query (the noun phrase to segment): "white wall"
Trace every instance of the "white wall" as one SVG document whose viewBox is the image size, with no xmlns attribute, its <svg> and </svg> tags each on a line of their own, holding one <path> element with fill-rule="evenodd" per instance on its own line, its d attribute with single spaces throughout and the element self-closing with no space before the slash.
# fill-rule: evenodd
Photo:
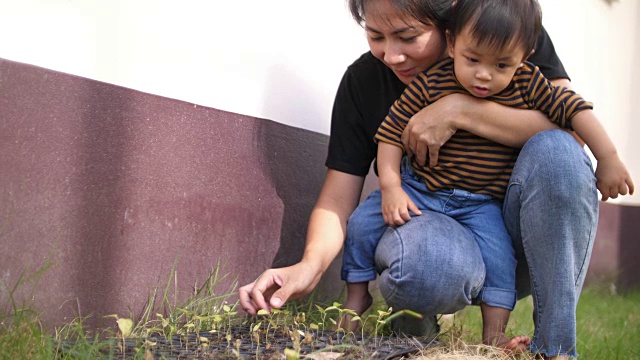
<svg viewBox="0 0 640 360">
<path fill-rule="evenodd" d="M 623 160 L 631 172 L 637 186 L 640 187 L 640 126 L 638 120 L 640 96 L 635 85 L 640 84 L 640 0 L 617 0 L 610 5 L 604 0 L 539 0 L 543 8 L 543 23 L 551 35 L 557 50 L 571 78 L 575 90 L 586 98 L 594 103 L 594 110 L 615 143 Z M 614 202 L 629 204 L 640 204 L 640 194 L 629 197 L 620 198 Z"/>
<path fill-rule="evenodd" d="M 343 0 L 322 1 L 294 0 L 247 0 L 243 1 L 199 0 L 172 1 L 167 0 L 0 0 L 0 57 L 74 74 L 215 108 L 273 120 L 290 125 L 328 134 L 330 113 L 336 87 L 344 70 L 366 47 L 362 29 L 351 20 Z M 632 108 L 640 99 L 632 85 L 640 82 L 640 6 L 638 0 L 621 0 L 610 6 L 603 0 L 540 0 L 544 11 L 544 21 L 571 76 L 576 90 L 595 103 L 597 112 L 640 187 L 640 159 L 632 155 L 640 153 L 640 125 L 633 121 L 635 112 Z M 640 204 L 640 195 L 623 199 Z"/>
<path fill-rule="evenodd" d="M 329 132 L 329 113 L 338 83 L 346 66 L 367 49 L 363 30 L 352 21 L 344 1 L 264 0 L 229 1 L 215 0 L 0 0 L 0 57 L 33 64 L 220 109 L 269 119 L 323 133 Z"/>
</svg>

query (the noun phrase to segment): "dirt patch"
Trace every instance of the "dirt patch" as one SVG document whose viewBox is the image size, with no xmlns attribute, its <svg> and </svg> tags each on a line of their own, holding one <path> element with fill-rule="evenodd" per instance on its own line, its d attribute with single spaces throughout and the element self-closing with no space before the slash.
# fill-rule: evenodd
<svg viewBox="0 0 640 360">
<path fill-rule="evenodd" d="M 397 359 L 442 343 L 430 339 L 393 336 L 365 336 L 364 340 L 361 335 L 350 334 L 346 335 L 342 332 L 315 330 L 302 331 L 298 329 L 269 331 L 265 329 L 252 332 L 249 326 L 238 326 L 226 331 L 192 333 L 185 336 L 175 335 L 169 338 L 159 334 L 145 339 L 126 339 L 122 350 L 122 340 L 117 341 L 117 357 L 138 358 L 143 354 L 144 359 L 165 359 L 169 360 L 186 359 L 285 359 L 287 354 L 295 358 L 297 352 L 300 359 L 364 359 Z M 113 349 L 109 349 L 109 353 L 113 354 Z"/>
</svg>

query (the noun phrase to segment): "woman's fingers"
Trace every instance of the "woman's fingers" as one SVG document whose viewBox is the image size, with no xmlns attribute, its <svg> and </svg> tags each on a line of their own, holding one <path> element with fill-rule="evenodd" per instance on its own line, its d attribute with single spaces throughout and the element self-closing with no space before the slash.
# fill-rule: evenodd
<svg viewBox="0 0 640 360">
<path fill-rule="evenodd" d="M 242 309 L 251 315 L 256 315 L 259 309 L 253 300 L 251 293 L 253 289 L 255 282 L 244 286 L 240 288 L 238 293 L 239 295 L 239 299 Z"/>
</svg>

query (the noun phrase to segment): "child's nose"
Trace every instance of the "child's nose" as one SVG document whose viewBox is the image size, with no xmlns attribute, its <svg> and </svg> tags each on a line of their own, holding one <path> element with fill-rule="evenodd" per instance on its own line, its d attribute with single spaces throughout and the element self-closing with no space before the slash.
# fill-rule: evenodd
<svg viewBox="0 0 640 360">
<path fill-rule="evenodd" d="M 476 78 L 480 80 L 487 81 L 491 80 L 491 76 L 490 72 L 484 69 L 483 69 L 476 71 Z"/>
</svg>

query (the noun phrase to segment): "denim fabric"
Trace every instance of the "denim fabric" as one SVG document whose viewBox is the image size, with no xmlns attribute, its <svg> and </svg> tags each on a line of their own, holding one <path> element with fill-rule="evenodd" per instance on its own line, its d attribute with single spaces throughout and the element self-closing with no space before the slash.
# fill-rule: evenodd
<svg viewBox="0 0 640 360">
<path fill-rule="evenodd" d="M 518 296 L 523 297 L 532 293 L 535 307 L 534 312 L 535 331 L 530 350 L 550 356 L 561 354 L 576 356 L 576 307 L 590 258 L 597 225 L 598 202 L 593 171 L 590 160 L 583 149 L 565 131 L 549 130 L 538 134 L 530 139 L 520 152 L 503 205 L 503 218 L 513 241 L 518 264 L 516 270 L 516 285 Z M 447 216 L 432 212 L 425 212 L 405 225 L 385 232 L 378 245 L 375 261 L 380 274 L 379 285 L 387 304 L 396 309 L 409 308 L 427 315 L 453 312 L 464 307 L 476 294 L 484 276 L 484 264 L 478 245 L 470 232 Z"/>
<path fill-rule="evenodd" d="M 534 317 L 535 331 L 530 350 L 550 355 L 565 354 L 576 357 L 576 307 L 586 274 L 596 232 L 598 216 L 598 202 L 595 178 L 590 160 L 586 153 L 565 131 L 551 130 L 539 134 L 528 141 L 520 154 L 507 191 L 503 209 L 505 223 L 512 237 L 518 260 L 517 275 L 517 287 L 519 296 L 532 295 L 534 303 Z"/>
<path fill-rule="evenodd" d="M 467 230 L 479 245 L 486 270 L 484 285 L 477 297 L 486 304 L 513 310 L 516 301 L 515 280 L 516 259 L 512 243 L 502 220 L 502 203 L 488 195 L 476 194 L 463 190 L 441 190 L 435 192 L 428 190 L 423 180 L 413 170 L 409 161 L 404 158 L 401 171 L 403 188 L 419 209 L 437 212 L 450 217 Z M 381 193 L 377 189 L 359 206 L 349 219 L 343 259 L 342 279 L 350 283 L 374 280 L 376 276 L 374 252 L 386 228 L 381 211 Z M 439 284 L 438 289 L 447 284 Z"/>
<path fill-rule="evenodd" d="M 422 215 L 397 228 L 388 227 L 375 252 L 375 263 L 380 276 L 378 281 L 381 293 L 388 305 L 397 310 L 408 309 L 425 314 L 427 319 L 430 315 L 453 313 L 469 305 L 481 290 L 485 275 L 485 269 L 479 247 L 470 231 L 448 216 L 434 211 L 423 211 Z"/>
</svg>

